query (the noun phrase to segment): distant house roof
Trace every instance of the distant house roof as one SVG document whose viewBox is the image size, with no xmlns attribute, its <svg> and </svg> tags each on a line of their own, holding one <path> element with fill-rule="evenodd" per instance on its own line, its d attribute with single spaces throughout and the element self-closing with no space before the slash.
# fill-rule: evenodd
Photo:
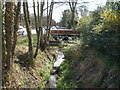
<svg viewBox="0 0 120 90">
<path fill-rule="evenodd" d="M 56 26 L 52 26 L 51 29 L 52 30 L 57 29 Z"/>
</svg>

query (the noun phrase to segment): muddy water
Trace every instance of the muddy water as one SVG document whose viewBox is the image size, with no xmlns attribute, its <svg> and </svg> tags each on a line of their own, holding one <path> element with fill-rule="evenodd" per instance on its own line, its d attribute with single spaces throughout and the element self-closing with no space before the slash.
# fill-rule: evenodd
<svg viewBox="0 0 120 90">
<path fill-rule="evenodd" d="M 49 81 L 49 88 L 56 88 L 56 84 L 57 80 L 56 77 L 58 68 L 60 65 L 64 60 L 64 58 L 63 60 L 64 56 L 63 52 L 62 52 L 58 50 L 56 50 L 56 56 L 57 54 L 56 60 L 53 66 L 53 71 L 52 69 Z"/>
</svg>

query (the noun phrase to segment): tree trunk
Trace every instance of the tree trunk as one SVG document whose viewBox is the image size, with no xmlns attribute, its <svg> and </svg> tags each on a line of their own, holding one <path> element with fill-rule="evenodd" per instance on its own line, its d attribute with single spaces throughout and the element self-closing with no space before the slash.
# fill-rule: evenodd
<svg viewBox="0 0 120 90">
<path fill-rule="evenodd" d="M 23 2 L 23 7 L 24 15 L 26 26 L 27 34 L 28 38 L 29 52 L 29 59 L 30 57 L 29 62 L 32 63 L 33 57 L 33 52 L 32 45 L 32 41 L 30 29 L 29 24 L 29 20 L 28 15 L 29 17 L 28 13 L 29 15 L 28 10 L 27 6 L 28 7 L 27 5 L 29 4 L 25 4 L 29 2 L 24 3 L 26 2 Z"/>
<path fill-rule="evenodd" d="M 54 2 L 54 0 L 52 0 L 49 12 L 48 20 L 47 29 L 47 41 L 49 41 L 50 33 L 51 22 L 52 18 L 52 14 Z"/>
<path fill-rule="evenodd" d="M 45 46 L 44 43 L 43 38 L 44 40 L 43 35 L 43 31 L 42 27 L 44 27 L 42 25 L 43 13 L 44 1 L 42 1 L 41 3 L 40 12 L 41 10 L 40 19 L 40 24 L 39 22 L 40 26 L 40 46 L 42 51 L 43 51 Z"/>
<path fill-rule="evenodd" d="M 12 53 L 12 57 L 14 55 L 14 51 L 16 46 L 17 40 L 17 33 L 19 25 L 19 21 L 20 11 L 21 2 L 18 2 L 17 4 L 17 8 L 15 10 L 15 14 L 14 23 L 14 27 L 13 40 Z"/>
<path fill-rule="evenodd" d="M 75 24 L 74 23 L 74 14 L 75 14 L 73 9 L 72 14 L 72 21 L 71 19 L 72 23 L 72 27 L 70 28 L 74 29 Z"/>
<path fill-rule="evenodd" d="M 28 7 L 28 0 L 26 3 L 26 8 L 27 16 L 29 24 L 30 26 L 30 19 Z"/>
<path fill-rule="evenodd" d="M 5 54 L 5 32 L 4 34 L 5 30 L 4 26 L 5 20 L 4 22 L 5 14 L 3 13 L 4 7 L 6 5 L 2 4 L 4 5 L 0 7 L 2 7 L 1 12 L 2 10 L 2 36 L 1 34 L 2 38 L 2 67 L 4 71 L 5 65 L 6 60 L 5 62 L 6 59 L 4 58 L 6 57 Z"/>
<path fill-rule="evenodd" d="M 42 27 L 42 21 L 43 13 L 44 1 L 41 2 L 41 14 L 38 12 L 40 12 L 39 7 L 40 6 L 38 1 L 37 3 L 39 5 L 37 6 L 38 14 L 38 25 L 36 21 L 37 21 L 36 15 L 35 14 L 36 14 L 35 11 L 35 4 L 33 0 L 34 9 L 34 15 L 36 19 L 35 22 L 36 22 L 36 26 L 37 36 L 37 43 L 36 50 L 34 56 L 35 59 L 38 53 L 38 50 L 40 46 L 40 45 L 42 42 L 40 41 L 43 41 L 41 37 L 43 36 Z M 38 27 L 38 28 L 37 29 L 37 27 Z"/>
<path fill-rule="evenodd" d="M 3 61 L 2 65 L 3 63 L 3 69 L 5 65 L 5 39 L 3 29 L 2 30 L 2 63 Z M 3 28 L 3 27 L 2 26 L 2 28 Z"/>
<path fill-rule="evenodd" d="M 34 56 L 34 58 L 36 58 L 38 53 L 39 45 L 39 33 L 40 31 L 38 29 L 38 25 L 36 13 L 35 8 L 35 1 L 33 0 L 33 4 L 34 14 L 35 21 L 35 25 L 37 36 L 37 44 Z M 38 17 L 39 17 L 39 2 L 37 7 L 38 9 L 37 8 L 38 11 Z M 39 18 L 38 18 L 38 19 L 39 19 Z"/>
<path fill-rule="evenodd" d="M 7 54 L 6 59 L 7 70 L 10 70 L 10 66 L 12 62 L 11 60 L 12 56 L 12 38 L 13 24 L 13 4 L 14 6 L 13 2 L 6 2 L 6 6 L 5 15 L 5 25 L 6 39 L 6 50 Z"/>
<path fill-rule="evenodd" d="M 43 43 L 43 38 L 42 38 L 43 37 L 43 31 L 42 30 L 43 7 L 44 7 L 44 1 L 41 1 L 41 8 L 39 4 L 39 2 L 36 3 L 38 4 L 37 10 L 38 10 L 38 32 L 37 32 L 37 48 L 35 53 L 34 58 L 36 58 L 39 47 L 41 48 Z M 39 10 L 39 7 L 40 7 L 40 10 Z M 40 12 L 40 11 L 42 11 Z M 41 49 L 42 50 L 42 49 Z"/>
</svg>

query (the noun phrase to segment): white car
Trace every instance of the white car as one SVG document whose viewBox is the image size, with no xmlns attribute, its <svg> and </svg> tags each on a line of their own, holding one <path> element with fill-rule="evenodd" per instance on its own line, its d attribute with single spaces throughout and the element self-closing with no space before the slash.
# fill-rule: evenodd
<svg viewBox="0 0 120 90">
<path fill-rule="evenodd" d="M 25 29 L 23 26 L 19 26 L 18 33 L 18 35 L 23 36 L 27 35 L 26 27 Z M 31 34 L 36 34 L 36 30 L 35 29 L 31 29 Z M 45 33 L 46 32 L 44 28 L 43 29 L 43 33 Z"/>
<path fill-rule="evenodd" d="M 22 27 L 24 26 L 19 26 L 18 33 L 18 35 L 27 35 L 26 28 Z"/>
</svg>

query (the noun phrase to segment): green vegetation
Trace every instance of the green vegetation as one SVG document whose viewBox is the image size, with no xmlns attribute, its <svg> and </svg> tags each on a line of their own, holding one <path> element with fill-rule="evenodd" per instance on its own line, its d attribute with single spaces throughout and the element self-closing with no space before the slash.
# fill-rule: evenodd
<svg viewBox="0 0 120 90">
<path fill-rule="evenodd" d="M 29 13 L 29 2 L 17 2 L 19 3 L 11 2 L 3 2 L 2 9 L 2 24 L 3 22 L 2 29 L 2 60 L 3 58 L 2 65 L 3 73 L 2 78 L 3 82 L 2 83 L 4 88 L 37 88 L 35 87 L 42 88 L 49 88 L 51 83 L 49 83 L 50 75 L 55 74 L 58 80 L 57 84 L 57 88 L 63 88 L 61 89 L 70 88 L 89 88 L 104 87 L 109 88 L 120 87 L 120 28 L 120 2 L 113 0 L 113 2 L 107 2 L 105 6 L 101 7 L 99 6 L 96 10 L 92 11 L 87 15 L 88 11 L 86 4 L 90 2 L 85 2 L 81 1 L 81 5 L 79 4 L 79 0 L 73 0 L 75 1 L 70 0 L 65 3 L 58 3 L 58 7 L 69 4 L 70 8 L 63 11 L 62 14 L 61 21 L 57 23 L 52 19 L 53 15 L 53 6 L 57 3 L 52 0 L 49 3 L 45 1 L 41 2 L 37 1 L 37 3 L 33 0 L 33 4 L 34 14 Z M 56 25 L 56 24 L 62 28 L 67 28 L 75 30 L 80 32 L 80 38 L 75 37 L 69 37 L 70 35 L 62 37 L 62 35 L 58 38 L 64 38 L 64 40 L 60 40 L 60 44 L 53 47 L 50 41 L 55 41 L 51 33 L 51 29 L 52 25 Z M 65 57 L 64 58 L 65 60 L 59 68 L 54 66 L 54 62 L 59 58 L 56 54 L 60 54 L 59 50 L 64 53 Z M 22 31 L 22 26 L 25 26 L 27 32 L 27 36 L 18 36 L 17 33 L 20 27 Z M 32 36 L 31 29 L 36 29 L 36 34 Z M 23 9 L 24 14 L 20 14 L 20 10 Z M 77 18 L 79 13 L 81 13 L 81 18 Z M 43 28 L 44 26 L 46 33 L 44 33 Z M 43 6 L 47 4 L 47 8 Z M 48 16 L 43 17 L 44 14 Z M 23 6 L 21 9 L 21 4 Z M 53 36 L 56 37 L 57 34 Z M 68 37 L 68 41 L 67 40 Z"/>
<path fill-rule="evenodd" d="M 59 24 L 62 26 L 67 28 L 70 29 L 72 28 L 72 20 L 71 22 L 72 18 L 71 15 L 72 17 L 72 11 L 71 13 L 69 9 L 66 10 L 64 10 L 62 14 L 63 15 L 61 20 Z M 78 19 L 78 13 L 76 11 L 75 13 L 74 22 L 76 26 Z"/>
<path fill-rule="evenodd" d="M 104 53 L 99 52 L 101 51 L 96 51 L 97 56 L 103 61 L 105 65 L 104 70 L 107 71 L 109 69 L 114 67 L 115 65 L 117 69 L 118 68 L 120 67 L 118 67 L 119 63 L 116 63 L 115 59 L 113 58 L 115 57 L 109 56 L 111 55 Z"/>
<path fill-rule="evenodd" d="M 119 56 L 120 54 L 120 40 L 119 38 L 120 34 L 119 30 L 120 26 L 120 3 L 118 2 L 107 2 L 105 6 L 103 7 L 98 7 L 95 11 L 91 12 L 88 16 L 84 16 L 80 19 L 79 20 L 77 25 L 76 26 L 76 30 L 82 32 L 80 33 L 81 38 L 83 41 L 83 45 L 73 46 L 71 47 L 73 48 L 66 48 L 64 54 L 65 52 L 65 59 L 66 59 L 60 67 L 60 76 L 58 82 L 58 88 L 69 88 L 88 87 L 118 87 L 120 83 L 119 84 L 120 78 L 119 80 L 120 60 Z"/>
<path fill-rule="evenodd" d="M 67 46 L 69 47 L 65 48 L 64 52 L 65 56 L 65 61 L 61 64 L 60 68 L 59 79 L 57 84 L 57 88 L 76 88 L 81 87 L 80 85 L 80 81 L 76 79 L 80 78 L 79 77 L 78 75 L 80 74 L 79 67 L 79 63 L 85 58 L 86 54 L 84 53 L 87 53 L 83 50 L 86 48 L 82 45 L 83 46 L 82 50 L 79 44 L 76 45 L 71 47 Z"/>
<path fill-rule="evenodd" d="M 61 65 L 60 70 L 63 71 L 59 74 L 61 74 L 59 79 L 57 88 L 75 88 L 76 86 L 76 89 L 79 85 L 79 82 L 76 82 L 75 77 L 73 77 L 77 75 L 76 70 L 72 69 L 73 68 L 69 66 L 71 66 L 71 63 L 68 61 L 66 61 Z"/>
<path fill-rule="evenodd" d="M 15 53 L 15 60 L 13 64 L 13 67 L 14 71 L 13 69 L 11 73 L 10 80 L 11 82 L 15 82 L 16 83 L 12 83 L 12 87 L 29 88 L 27 87 L 32 88 L 37 88 L 37 87 L 41 88 L 45 88 L 46 87 L 46 83 L 49 79 L 51 69 L 52 71 L 53 62 L 54 62 L 52 54 L 55 52 L 53 49 L 51 51 L 47 50 L 44 51 L 46 52 L 43 52 L 39 51 L 38 54 L 39 54 L 35 60 L 34 58 L 34 65 L 32 67 L 28 67 L 28 63 L 26 63 L 26 58 L 25 58 L 23 53 L 26 53 L 27 49 L 27 46 L 23 44 L 21 45 L 17 45 Z M 24 59 L 22 61 L 18 58 L 19 56 L 20 54 L 22 58 L 20 59 Z M 34 47 L 33 49 L 35 49 Z"/>
<path fill-rule="evenodd" d="M 18 45 L 20 45 L 28 43 L 28 39 L 27 36 L 20 36 L 19 35 L 18 40 L 19 38 Z M 32 43 L 35 44 L 36 42 L 36 36 L 35 35 L 31 35 L 32 39 Z"/>
<path fill-rule="evenodd" d="M 120 73 L 118 67 L 116 67 L 115 60 L 110 56 L 103 53 L 103 54 L 95 49 L 90 47 L 89 45 L 85 45 L 84 43 L 82 44 L 75 45 L 70 48 L 68 46 L 68 48 L 66 47 L 64 51 L 65 56 L 65 60 L 61 65 L 59 69 L 61 69 L 58 71 L 60 71 L 58 75 L 59 75 L 59 78 L 57 84 L 57 88 L 78 88 L 85 87 L 83 88 L 104 87 L 118 87 L 120 83 L 119 84 L 120 79 L 118 77 Z"/>
<path fill-rule="evenodd" d="M 88 16 L 85 16 L 80 19 L 77 26 L 76 25 L 76 30 L 80 31 L 81 33 L 82 39 L 83 37 L 84 43 L 85 43 L 89 45 L 98 51 L 104 54 L 105 54 L 105 62 L 114 64 L 115 65 L 119 64 L 118 66 L 120 66 L 120 58 L 119 59 L 120 51 L 120 37 L 119 39 L 120 33 L 119 29 L 120 27 L 120 3 L 118 2 L 108 2 L 107 1 L 106 6 L 102 7 L 98 7 L 95 11 L 91 12 Z"/>
<path fill-rule="evenodd" d="M 19 44 L 21 45 L 28 42 L 27 38 L 26 40 L 23 40 L 18 43 Z"/>
<path fill-rule="evenodd" d="M 40 76 L 42 76 L 42 80 L 40 82 L 39 86 L 40 88 L 43 87 L 47 87 L 45 85 L 47 84 L 45 82 L 49 81 L 50 76 L 50 72 L 52 69 L 54 61 L 49 61 L 45 64 L 47 65 L 42 68 L 41 69 L 39 73 L 40 73 Z"/>
</svg>

